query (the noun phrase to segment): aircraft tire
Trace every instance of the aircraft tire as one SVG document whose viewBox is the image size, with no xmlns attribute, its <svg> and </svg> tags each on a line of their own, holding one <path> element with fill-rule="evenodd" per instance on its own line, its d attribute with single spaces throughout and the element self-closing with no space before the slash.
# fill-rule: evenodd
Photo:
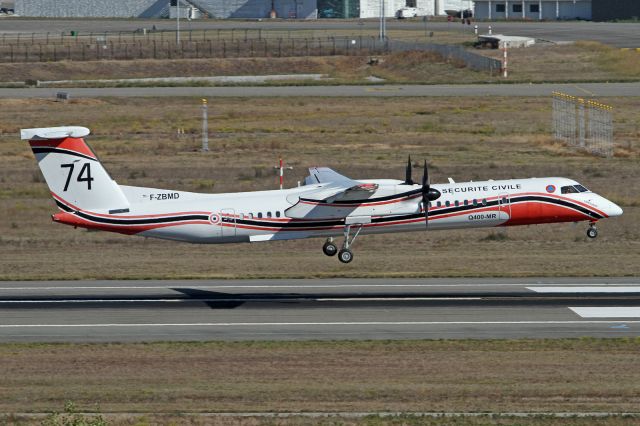
<svg viewBox="0 0 640 426">
<path fill-rule="evenodd" d="M 348 249 L 343 249 L 339 251 L 338 256 L 338 257 L 341 262 L 346 264 L 351 262 L 353 259 L 353 253 Z"/>
<path fill-rule="evenodd" d="M 598 234 L 598 233 L 597 229 L 592 227 L 587 230 L 587 236 L 592 239 L 596 238 Z"/>
<path fill-rule="evenodd" d="M 322 247 L 324 254 L 330 257 L 336 255 L 338 251 L 337 247 L 334 243 L 330 242 L 326 242 Z"/>
</svg>

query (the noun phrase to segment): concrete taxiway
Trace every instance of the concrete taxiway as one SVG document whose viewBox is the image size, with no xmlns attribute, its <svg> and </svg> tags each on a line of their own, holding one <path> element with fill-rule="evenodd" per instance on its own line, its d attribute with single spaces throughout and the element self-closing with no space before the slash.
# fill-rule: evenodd
<svg viewBox="0 0 640 426">
<path fill-rule="evenodd" d="M 476 22 L 481 33 L 486 33 L 490 25 L 495 33 L 533 37 L 554 42 L 567 42 L 580 40 L 597 41 L 620 47 L 640 47 L 640 34 L 637 23 L 592 22 L 576 21 L 553 21 L 545 22 L 512 20 L 514 21 Z M 133 31 L 142 28 L 175 31 L 176 25 L 173 20 L 121 19 L 2 19 L 0 34 L 23 33 L 59 33 L 74 30 L 82 34 L 106 32 Z M 229 30 L 234 29 L 239 32 L 246 29 L 255 31 L 259 29 L 267 31 L 338 31 L 358 34 L 364 30 L 376 32 L 379 24 L 377 19 L 354 20 L 332 19 L 306 20 L 213 20 L 205 19 L 191 21 L 182 29 L 187 35 L 189 30 Z M 447 31 L 473 33 L 473 25 L 461 25 L 458 19 L 456 23 L 425 21 L 420 17 L 407 20 L 387 19 L 387 30 L 410 30 L 422 32 L 435 31 Z M 429 41 L 438 42 L 436 37 Z M 286 37 L 286 32 L 280 35 Z"/>
<path fill-rule="evenodd" d="M 93 281 L 53 282 L 0 282 L 0 342 L 62 341 L 67 342 L 185 340 L 225 340 L 380 339 L 463 338 L 522 338 L 591 336 L 596 337 L 640 336 L 640 278 L 566 278 L 562 279 L 369 279 L 193 281 Z"/>
<path fill-rule="evenodd" d="M 495 84 L 441 85 L 380 85 L 310 86 L 257 86 L 243 87 L 239 86 L 221 87 L 139 87 L 117 88 L 29 88 L 8 88 L 0 89 L 0 98 L 55 98 L 57 92 L 63 91 L 69 93 L 72 98 L 121 97 L 175 97 L 179 96 L 204 97 L 372 97 L 404 97 L 477 96 L 524 97 L 550 96 L 552 92 L 557 91 L 581 97 L 607 97 L 611 96 L 622 97 L 640 97 L 640 83 L 583 83 L 579 84 L 563 83 L 554 84 Z"/>
</svg>

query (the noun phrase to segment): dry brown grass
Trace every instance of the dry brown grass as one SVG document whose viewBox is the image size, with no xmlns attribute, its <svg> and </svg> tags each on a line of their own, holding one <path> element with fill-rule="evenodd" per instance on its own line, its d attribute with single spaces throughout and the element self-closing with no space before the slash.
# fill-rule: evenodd
<svg viewBox="0 0 640 426">
<path fill-rule="evenodd" d="M 571 150 L 550 140 L 550 100 L 546 98 L 501 98 L 269 99 L 225 99 L 210 102 L 211 153 L 200 153 L 197 133 L 178 140 L 174 135 L 177 125 L 196 133 L 199 127 L 199 99 L 175 98 L 169 102 L 163 99 L 90 99 L 61 103 L 44 100 L 1 100 L 0 190 L 0 279 L 103 278 L 374 276 L 510 276 L 568 275 L 591 276 L 640 274 L 640 182 L 636 171 L 640 152 L 640 127 L 635 98 L 602 99 L 615 106 L 617 152 L 624 148 L 626 155 L 606 160 Z M 491 230 L 473 230 L 367 236 L 355 243 L 356 260 L 348 267 L 320 254 L 321 240 L 235 245 L 200 246 L 83 231 L 52 223 L 48 216 L 56 211 L 27 144 L 17 139 L 18 128 L 61 124 L 87 125 L 97 134 L 89 140 L 115 179 L 122 184 L 200 191 L 227 192 L 276 188 L 277 180 L 272 168 L 280 154 L 296 168 L 285 179 L 292 186 L 305 175 L 309 165 L 327 165 L 351 177 L 403 178 L 406 155 L 429 159 L 434 182 L 444 182 L 449 175 L 459 181 L 539 176 L 568 176 L 623 205 L 624 216 L 601 222 L 599 239 L 587 242 L 584 225 L 558 224 L 507 229 L 507 240 L 485 240 Z"/>
<path fill-rule="evenodd" d="M 509 49 L 509 81 L 527 81 L 538 82 L 551 81 L 555 82 L 570 81 L 621 81 L 628 80 L 637 81 L 640 77 L 640 53 L 633 50 L 624 50 L 596 42 L 578 42 L 571 45 L 559 45 L 555 46 L 539 45 L 524 49 Z M 483 50 L 483 54 L 501 59 L 502 51 Z"/>
<path fill-rule="evenodd" d="M 380 65 L 369 65 L 370 56 L 339 56 L 284 58 L 206 59 L 158 60 L 104 61 L 85 62 L 67 61 L 43 63 L 15 64 L 0 64 L 0 81 L 21 82 L 29 79 L 43 81 L 141 78 L 183 76 L 191 77 L 237 75 L 256 75 L 320 73 L 332 78 L 328 83 L 333 84 L 355 82 L 365 82 L 365 77 L 375 75 L 393 82 L 446 83 L 452 81 L 480 82 L 487 79 L 486 73 L 475 72 L 459 66 L 453 66 L 438 55 L 418 52 L 387 54 Z"/>
<path fill-rule="evenodd" d="M 391 83 L 419 83 L 428 84 L 504 82 L 502 77 L 468 69 L 458 62 L 444 59 L 438 55 L 422 52 L 400 52 L 387 55 L 375 55 L 383 60 L 377 65 L 369 65 L 369 56 L 340 56 L 276 58 L 149 60 L 74 62 L 67 61 L 43 63 L 30 63 L 0 64 L 0 82 L 21 82 L 27 80 L 79 80 L 185 76 L 190 77 L 236 75 L 250 75 L 312 73 L 327 74 L 331 79 L 330 84 L 363 83 L 368 76 L 377 76 Z M 636 80 L 640 79 L 640 53 L 633 51 L 625 51 L 593 42 L 580 42 L 573 45 L 552 46 L 540 45 L 525 49 L 510 49 L 510 75 L 507 82 L 617 81 Z M 476 53 L 501 59 L 502 52 L 489 50 L 473 51 Z M 446 41 L 435 38 L 429 41 L 440 43 Z"/>
<path fill-rule="evenodd" d="M 478 411 L 499 412 L 512 411 L 549 412 L 566 411 L 615 412 L 636 411 L 640 400 L 640 372 L 635 368 L 640 342 L 636 339 L 583 339 L 578 340 L 330 342 L 97 344 L 69 345 L 42 344 L 34 345 L 11 344 L 0 346 L 3 375 L 0 390 L 0 412 L 39 412 L 62 409 L 65 401 L 73 401 L 81 411 L 174 413 L 178 412 L 273 411 Z"/>
</svg>

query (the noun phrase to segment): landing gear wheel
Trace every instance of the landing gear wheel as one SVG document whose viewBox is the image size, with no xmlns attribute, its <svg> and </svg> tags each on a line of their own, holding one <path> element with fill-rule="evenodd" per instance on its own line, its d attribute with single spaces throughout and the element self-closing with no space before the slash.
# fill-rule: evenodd
<svg viewBox="0 0 640 426">
<path fill-rule="evenodd" d="M 322 249 L 325 255 L 329 256 L 329 257 L 333 256 L 337 254 L 338 250 L 337 246 L 333 243 L 328 241 L 323 245 Z"/>
<path fill-rule="evenodd" d="M 589 227 L 587 231 L 587 236 L 592 239 L 596 238 L 598 234 L 597 228 L 595 227 Z"/>
<path fill-rule="evenodd" d="M 339 260 L 343 263 L 350 263 L 353 259 L 353 253 L 348 249 L 343 249 L 339 251 L 338 256 Z"/>
</svg>

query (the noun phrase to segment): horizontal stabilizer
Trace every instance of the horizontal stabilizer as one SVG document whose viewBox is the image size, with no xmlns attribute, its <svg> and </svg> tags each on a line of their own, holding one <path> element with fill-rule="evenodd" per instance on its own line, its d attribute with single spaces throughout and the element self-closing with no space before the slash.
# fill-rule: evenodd
<svg viewBox="0 0 640 426">
<path fill-rule="evenodd" d="M 82 138 L 90 134 L 90 130 L 88 128 L 77 126 L 64 126 L 60 127 L 39 128 L 27 129 L 21 129 L 21 140 L 52 139 L 59 139 L 71 137 L 72 138 Z"/>
</svg>

